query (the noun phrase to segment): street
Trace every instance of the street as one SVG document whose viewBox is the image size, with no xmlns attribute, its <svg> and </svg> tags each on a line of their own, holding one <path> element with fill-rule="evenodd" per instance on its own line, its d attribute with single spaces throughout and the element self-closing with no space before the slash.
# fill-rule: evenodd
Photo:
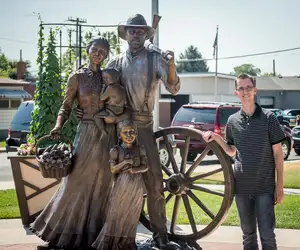
<svg viewBox="0 0 300 250">
<path fill-rule="evenodd" d="M 14 188 L 14 186 L 12 174 L 10 161 L 7 158 L 7 153 L 1 151 L 0 156 L 0 190 L 4 188 L 2 187 Z M 212 155 L 214 156 L 207 156 L 202 163 L 205 166 L 201 166 L 201 172 L 210 171 L 213 169 L 215 169 L 217 164 L 218 164 L 216 156 Z M 297 156 L 294 151 L 292 151 L 287 161 L 300 160 L 300 156 Z M 178 151 L 176 155 L 175 154 L 175 159 L 178 165 L 179 165 L 181 161 L 181 158 Z"/>
</svg>

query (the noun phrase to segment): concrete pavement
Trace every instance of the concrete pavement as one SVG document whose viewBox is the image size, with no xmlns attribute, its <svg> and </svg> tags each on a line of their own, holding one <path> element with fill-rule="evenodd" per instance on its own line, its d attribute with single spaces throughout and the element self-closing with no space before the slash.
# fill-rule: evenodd
<svg viewBox="0 0 300 250">
<path fill-rule="evenodd" d="M 12 219 L 8 220 L 0 220 L 0 250 L 32 250 L 34 247 L 42 242 L 39 238 L 34 235 L 26 235 L 26 232 L 23 227 L 20 219 Z M 205 250 L 238 250 L 242 249 L 241 239 L 242 240 L 241 231 L 239 227 L 235 227 L 221 226 L 208 236 L 198 241 L 198 244 Z M 276 229 L 275 231 L 277 239 L 278 250 L 300 250 L 300 230 L 280 229 Z M 138 227 L 137 240 L 143 240 L 151 237 L 151 233 L 140 224 Z M 183 233 L 190 233 L 191 229 L 189 225 L 181 225 L 176 228 Z"/>
</svg>

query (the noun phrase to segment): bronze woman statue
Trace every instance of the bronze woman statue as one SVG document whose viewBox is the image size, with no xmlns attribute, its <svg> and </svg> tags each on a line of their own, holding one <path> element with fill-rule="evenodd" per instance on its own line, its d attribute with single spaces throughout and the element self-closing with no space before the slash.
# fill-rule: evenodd
<svg viewBox="0 0 300 250">
<path fill-rule="evenodd" d="M 100 65 L 107 56 L 109 51 L 109 45 L 107 40 L 101 38 L 93 40 L 89 43 L 86 49 L 89 57 L 89 63 L 88 67 L 83 67 L 74 72 L 69 78 L 63 103 L 59 112 L 55 128 L 51 132 L 52 135 L 57 135 L 61 133 L 61 128 L 70 115 L 75 99 L 77 99 L 79 106 L 83 112 L 83 116 L 80 121 L 74 143 L 75 155 L 75 163 L 72 171 L 67 177 L 63 179 L 59 188 L 45 208 L 42 212 L 31 225 L 31 229 L 48 244 L 38 247 L 38 249 L 67 248 L 77 248 L 88 249 L 95 240 L 104 225 L 107 210 L 107 206 L 112 185 L 112 176 L 109 165 L 109 149 L 116 145 L 116 133 L 114 124 L 106 124 L 105 128 L 107 132 L 104 136 L 101 131 L 97 126 L 97 116 L 95 116 L 99 111 L 99 105 L 102 88 L 102 81 Z"/>
<path fill-rule="evenodd" d="M 145 148 L 135 143 L 137 132 L 137 126 L 131 121 L 125 120 L 118 124 L 119 145 L 113 147 L 110 151 L 110 160 L 111 170 L 115 177 L 115 181 L 111 195 L 109 208 L 105 224 L 95 242 L 92 246 L 97 249 L 102 250 L 132 250 L 136 249 L 135 239 L 136 235 L 136 229 L 139 219 L 143 202 L 144 183 L 142 174 L 148 170 Z"/>
</svg>

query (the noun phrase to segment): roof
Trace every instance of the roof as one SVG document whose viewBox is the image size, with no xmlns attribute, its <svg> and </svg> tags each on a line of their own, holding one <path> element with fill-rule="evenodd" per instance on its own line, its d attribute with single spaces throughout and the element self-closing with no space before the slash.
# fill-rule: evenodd
<svg viewBox="0 0 300 250">
<path fill-rule="evenodd" d="M 178 75 L 180 78 L 191 77 L 201 77 L 199 78 L 206 77 L 215 77 L 215 72 L 191 72 L 187 73 L 178 73 Z M 236 77 L 236 76 L 228 74 L 220 73 L 218 73 L 217 76 L 218 78 L 222 78 L 233 79 L 233 81 Z"/>
<path fill-rule="evenodd" d="M 258 90 L 264 90 L 268 91 L 272 90 L 279 91 L 300 91 L 300 77 L 292 76 L 280 77 L 274 76 L 276 77 L 268 76 L 257 76 L 256 79 L 256 83 Z M 197 72 L 195 73 L 180 73 L 177 75 L 181 78 L 200 78 L 199 80 L 204 77 L 209 77 L 214 78 L 215 76 L 215 72 Z M 222 73 L 218 73 L 217 77 L 219 78 L 223 78 L 233 80 L 237 79 L 235 75 L 226 74 Z"/>
<path fill-rule="evenodd" d="M 4 84 L 15 85 L 13 84 L 19 85 L 30 84 L 30 83 L 23 80 L 16 80 L 8 78 L 0 78 L 0 85 L 2 84 L 6 85 Z"/>
<path fill-rule="evenodd" d="M 190 107 L 199 108 L 204 107 L 211 108 L 215 108 L 223 106 L 227 107 L 231 106 L 232 107 L 241 107 L 241 105 L 240 103 L 226 102 L 214 102 L 198 101 L 194 101 L 196 102 L 191 102 L 182 106 L 186 107 Z"/>
<path fill-rule="evenodd" d="M 32 96 L 24 90 L 20 90 L 6 89 L 0 89 L 0 98 L 14 98 L 18 99 L 27 98 L 32 98 Z"/>
<path fill-rule="evenodd" d="M 300 90 L 300 78 L 296 77 L 256 77 L 256 87 L 260 90 L 270 90 L 287 91 L 291 90 L 298 91 Z"/>
</svg>

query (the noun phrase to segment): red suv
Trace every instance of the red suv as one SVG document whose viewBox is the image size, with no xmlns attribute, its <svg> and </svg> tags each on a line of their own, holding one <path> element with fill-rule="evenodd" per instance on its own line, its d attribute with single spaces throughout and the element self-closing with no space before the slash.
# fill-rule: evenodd
<svg viewBox="0 0 300 250">
<path fill-rule="evenodd" d="M 241 105 L 237 103 L 206 102 L 191 102 L 191 103 L 183 105 L 177 112 L 174 117 L 171 126 L 179 126 L 190 127 L 201 130 L 205 131 L 209 130 L 224 136 L 225 126 L 230 115 L 235 113 L 241 109 Z M 188 161 L 192 161 L 196 158 L 197 154 L 201 153 L 205 148 L 205 144 L 198 140 L 191 140 L 190 145 L 188 156 Z M 180 135 L 176 135 L 175 140 L 182 156 L 185 138 Z M 211 152 L 208 154 L 212 154 Z"/>
</svg>

